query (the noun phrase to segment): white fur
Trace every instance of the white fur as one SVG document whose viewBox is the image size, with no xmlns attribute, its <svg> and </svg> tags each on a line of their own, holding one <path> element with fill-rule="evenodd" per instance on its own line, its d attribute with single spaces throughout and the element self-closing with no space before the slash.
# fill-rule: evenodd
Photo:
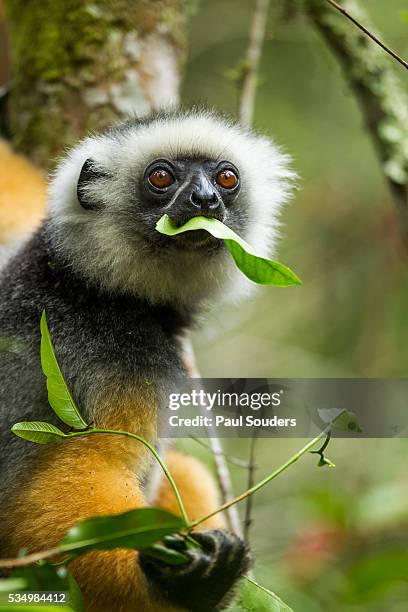
<svg viewBox="0 0 408 612">
<path fill-rule="evenodd" d="M 110 291 L 134 292 L 143 295 L 153 302 L 171 300 L 186 304 L 211 297 L 232 280 L 234 288 L 228 292 L 236 296 L 252 285 L 235 267 L 227 253 L 206 260 L 199 251 L 174 253 L 171 258 L 151 257 L 141 241 L 139 249 L 123 235 L 123 223 L 118 222 L 118 214 L 128 194 L 129 176 L 139 176 L 151 161 L 159 157 L 173 158 L 197 154 L 205 158 L 229 160 L 241 171 L 241 198 L 249 209 L 247 230 L 243 236 L 260 254 L 270 255 L 276 242 L 278 223 L 277 218 L 282 205 L 287 200 L 291 181 L 295 175 L 288 169 L 289 159 L 269 140 L 207 112 L 192 112 L 159 117 L 146 125 L 133 125 L 121 131 L 89 137 L 80 143 L 59 166 L 50 186 L 49 213 L 57 245 L 78 272 L 91 282 L 96 282 Z M 78 203 L 76 192 L 78 179 L 83 163 L 89 158 L 113 173 L 113 178 L 103 179 L 103 191 L 99 188 L 98 197 L 103 199 L 103 208 L 97 212 L 86 210 Z"/>
</svg>

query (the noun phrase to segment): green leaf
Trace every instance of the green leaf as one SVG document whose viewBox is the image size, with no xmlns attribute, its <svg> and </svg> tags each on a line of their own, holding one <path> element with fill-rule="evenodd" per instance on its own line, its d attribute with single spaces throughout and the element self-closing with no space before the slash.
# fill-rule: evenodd
<svg viewBox="0 0 408 612">
<path fill-rule="evenodd" d="M 68 571 L 64 566 L 58 567 L 54 566 L 44 561 L 40 561 L 32 565 L 18 568 L 12 570 L 12 578 L 22 578 L 27 582 L 24 590 L 33 591 L 47 590 L 52 591 L 68 591 L 68 586 L 67 579 Z"/>
<path fill-rule="evenodd" d="M 294 272 L 284 265 L 269 259 L 258 256 L 254 251 L 251 246 L 242 239 L 232 230 L 217 219 L 199 216 L 191 219 L 181 227 L 177 227 L 172 221 L 168 215 L 163 215 L 158 222 L 155 229 L 164 235 L 173 236 L 189 231 L 198 230 L 205 230 L 216 238 L 224 240 L 226 246 L 233 258 L 237 266 L 249 279 L 258 284 L 279 286 L 284 287 L 303 284 Z"/>
<path fill-rule="evenodd" d="M 27 582 L 24 578 L 20 577 L 14 577 L 8 578 L 0 579 L 0 593 L 14 592 L 20 590 L 27 588 Z"/>
<path fill-rule="evenodd" d="M 354 413 L 345 409 L 332 408 L 330 409 L 318 409 L 318 413 L 321 419 L 326 423 L 331 425 L 333 429 L 336 429 L 344 431 L 359 433 L 363 431 L 358 422 Z"/>
<path fill-rule="evenodd" d="M 68 572 L 67 577 L 67 581 L 70 598 L 70 604 L 76 612 L 84 612 L 84 605 L 83 596 L 78 584 L 72 574 Z"/>
<path fill-rule="evenodd" d="M 239 594 L 238 603 L 239 609 L 245 612 L 293 612 L 293 610 L 288 606 L 273 592 L 261 586 L 250 578 L 245 578 L 241 583 Z"/>
<path fill-rule="evenodd" d="M 180 565 L 185 564 L 189 560 L 187 556 L 181 552 L 167 547 L 161 544 L 157 543 L 149 547 L 144 550 L 145 554 L 146 554 L 156 559 L 158 559 L 169 565 Z"/>
<path fill-rule="evenodd" d="M 78 523 L 70 529 L 62 541 L 60 546 L 61 552 L 75 552 L 75 554 L 82 554 L 93 549 L 107 550 L 117 548 L 146 549 L 160 540 L 166 535 L 179 531 L 184 525 L 181 518 L 161 509 L 151 508 L 139 508 L 114 516 L 101 516 L 88 519 Z"/>
<path fill-rule="evenodd" d="M 58 442 L 67 437 L 62 431 L 50 423 L 44 422 L 18 422 L 11 429 L 12 432 L 19 437 L 32 442 L 40 444 L 45 444 Z"/>
<path fill-rule="evenodd" d="M 65 382 L 57 361 L 55 355 L 47 324 L 45 311 L 43 311 L 41 319 L 41 362 L 43 371 L 47 379 L 48 400 L 52 408 L 59 418 L 66 424 L 76 429 L 83 430 L 88 426 L 82 418 Z"/>
<path fill-rule="evenodd" d="M 3 610 L 15 610 L 31 612 L 44 611 L 61 611 L 62 609 L 66 612 L 83 612 L 83 608 L 82 595 L 74 579 L 65 566 L 57 566 L 41 561 L 33 565 L 12 570 L 11 578 L 5 581 L 0 581 L 0 583 L 5 582 L 5 588 L 0 587 L 0 591 L 12 592 L 21 591 L 44 591 L 69 592 L 70 599 L 69 606 L 64 605 L 63 607 L 44 602 L 36 605 L 32 604 L 28 605 L 22 602 L 18 605 L 7 606 L 0 605 L 0 612 Z M 4 596 L 0 598 L 1 604 L 7 602 L 7 597 Z M 13 588 L 13 582 L 16 583 Z"/>
<path fill-rule="evenodd" d="M 329 431 L 326 436 L 326 439 L 320 449 L 312 451 L 309 452 L 312 454 L 318 454 L 320 458 L 318 463 L 318 467 L 322 467 L 327 466 L 331 468 L 335 468 L 335 464 L 329 459 L 325 456 L 324 452 L 328 445 L 330 441 L 331 437 L 331 431 Z"/>
<path fill-rule="evenodd" d="M 335 464 L 327 457 L 325 455 L 322 451 L 317 450 L 315 451 L 310 451 L 311 454 L 318 454 L 320 457 L 318 464 L 318 467 L 322 467 L 327 466 L 331 468 L 335 468 Z"/>
</svg>

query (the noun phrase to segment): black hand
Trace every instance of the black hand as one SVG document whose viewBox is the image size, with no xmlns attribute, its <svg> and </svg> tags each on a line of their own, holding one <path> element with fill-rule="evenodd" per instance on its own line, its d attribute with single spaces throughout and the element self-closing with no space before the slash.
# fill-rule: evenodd
<svg viewBox="0 0 408 612">
<path fill-rule="evenodd" d="M 238 579 L 248 571 L 250 564 L 250 558 L 248 549 L 242 540 L 231 533 L 221 530 L 208 530 L 194 533 L 193 538 L 203 547 L 185 551 L 191 562 L 182 565 L 171 566 L 140 553 L 140 564 L 149 579 L 159 590 L 163 598 L 190 611 L 199 612 L 209 612 L 226 609 L 233 595 L 233 588 Z"/>
</svg>

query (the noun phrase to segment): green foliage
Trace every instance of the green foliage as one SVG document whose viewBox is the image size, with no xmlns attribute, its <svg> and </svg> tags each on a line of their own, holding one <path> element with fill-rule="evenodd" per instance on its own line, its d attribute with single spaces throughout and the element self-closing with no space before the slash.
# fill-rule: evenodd
<svg viewBox="0 0 408 612">
<path fill-rule="evenodd" d="M 55 355 L 47 324 L 45 310 L 41 318 L 41 362 L 43 371 L 47 379 L 48 400 L 55 413 L 65 423 L 76 429 L 85 429 L 87 425 L 81 416 L 64 379 L 57 361 Z"/>
<path fill-rule="evenodd" d="M 62 432 L 62 431 L 50 423 L 44 422 L 18 422 L 11 429 L 12 432 L 19 437 L 31 442 L 39 444 L 47 444 L 55 442 L 59 442 L 68 436 Z"/>
<path fill-rule="evenodd" d="M 335 464 L 327 457 L 326 457 L 324 452 L 330 441 L 332 430 L 338 430 L 357 433 L 362 432 L 362 430 L 353 412 L 344 409 L 319 409 L 318 412 L 320 417 L 328 426 L 328 433 L 324 442 L 320 449 L 309 452 L 312 454 L 318 454 L 320 458 L 319 457 L 318 467 L 322 467 L 327 466 L 331 468 L 335 468 Z"/>
<path fill-rule="evenodd" d="M 174 236 L 189 231 L 200 230 L 204 230 L 208 232 L 216 238 L 224 240 L 227 248 L 231 254 L 237 266 L 249 279 L 258 284 L 285 287 L 302 284 L 300 280 L 294 272 L 284 265 L 269 259 L 256 255 L 251 246 L 247 243 L 228 227 L 218 220 L 214 218 L 202 217 L 194 217 L 182 226 L 178 227 L 173 223 L 168 215 L 163 215 L 156 225 L 157 231 L 169 236 Z"/>
<path fill-rule="evenodd" d="M 117 548 L 127 548 L 141 550 L 153 557 L 171 565 L 179 565 L 188 562 L 188 557 L 183 553 L 187 549 L 198 545 L 191 537 L 178 534 L 183 528 L 189 528 L 188 518 L 176 486 L 166 467 L 151 445 L 141 437 L 129 432 L 91 428 L 83 431 L 86 426 L 71 396 L 56 359 L 46 320 L 44 311 L 41 320 L 41 359 L 43 370 L 47 378 L 50 405 L 59 418 L 78 430 L 66 434 L 52 424 L 44 422 L 23 422 L 15 424 L 11 429 L 14 434 L 28 441 L 41 444 L 47 444 L 79 436 L 103 433 L 129 436 L 146 445 L 158 460 L 173 489 L 180 506 L 182 518 L 158 508 L 138 508 L 115 516 L 98 516 L 81 521 L 71 528 L 57 548 L 62 555 L 70 553 L 65 563 L 69 563 L 73 558 L 94 550 L 109 550 Z M 73 578 L 64 566 L 56 568 L 45 563 L 41 563 L 34 566 L 24 568 L 13 576 L 14 582 L 0 584 L 0 589 L 5 590 L 18 586 L 23 589 L 29 589 L 33 582 L 44 579 L 44 573 L 47 572 L 47 589 L 51 588 L 49 581 L 50 571 L 52 580 L 61 578 L 61 571 L 70 585 L 72 601 L 77 601 L 74 611 L 82 611 L 81 593 Z M 276 611 L 291 611 L 271 592 L 250 581 L 251 586 L 242 591 L 242 610 L 262 609 Z M 45 610 L 54 610 L 53 606 L 40 606 Z"/>
<path fill-rule="evenodd" d="M 156 543 L 144 550 L 145 554 L 146 554 L 169 565 L 180 565 L 184 564 L 188 561 L 188 557 L 180 551 L 169 548 L 159 543 Z"/>
<path fill-rule="evenodd" d="M 310 451 L 311 454 L 318 454 L 320 458 L 318 463 L 318 467 L 322 467 L 327 466 L 333 468 L 335 467 L 335 464 L 325 456 L 324 452 L 329 443 L 331 435 L 330 432 L 329 432 L 324 443 L 320 449 L 314 451 Z"/>
<path fill-rule="evenodd" d="M 164 510 L 153 508 L 140 508 L 117 515 L 96 517 L 79 522 L 69 530 L 60 545 L 61 552 L 69 552 L 79 555 L 94 549 L 108 550 L 116 548 L 146 549 L 160 540 L 166 535 L 179 531 L 184 525 L 182 519 Z"/>
<path fill-rule="evenodd" d="M 0 581 L 0 593 L 13 593 L 21 591 L 56 591 L 69 593 L 69 606 L 64 606 L 63 609 L 68 612 L 83 612 L 84 607 L 82 594 L 75 580 L 65 566 L 57 566 L 43 562 L 39 562 L 34 565 L 13 570 L 10 577 Z M 28 606 L 21 603 L 20 605 L 6 606 L 0 605 L 0 611 L 5 610 L 27 610 L 30 612 L 34 610 L 54 611 L 61 610 L 61 606 L 45 605 Z"/>
<path fill-rule="evenodd" d="M 14 577 L 10 578 L 0 579 L 0 593 L 16 591 L 26 588 L 27 583 L 25 579 L 18 577 Z"/>
<path fill-rule="evenodd" d="M 408 562 L 408 552 L 405 550 L 400 550 L 396 549 L 385 550 L 359 560 L 352 564 L 348 570 L 351 589 L 343 595 L 347 604 L 358 602 L 365 604 L 371 610 L 371 606 L 375 607 L 387 591 L 397 593 L 400 588 L 406 590 Z"/>
<path fill-rule="evenodd" d="M 293 612 L 293 610 L 282 601 L 276 594 L 260 585 L 251 579 L 247 578 L 242 581 L 239 593 L 237 612 L 240 610 L 244 612 Z"/>
<path fill-rule="evenodd" d="M 343 409 L 334 408 L 332 409 L 319 409 L 318 413 L 321 419 L 333 429 L 349 432 L 361 433 L 362 430 L 353 412 Z"/>
</svg>

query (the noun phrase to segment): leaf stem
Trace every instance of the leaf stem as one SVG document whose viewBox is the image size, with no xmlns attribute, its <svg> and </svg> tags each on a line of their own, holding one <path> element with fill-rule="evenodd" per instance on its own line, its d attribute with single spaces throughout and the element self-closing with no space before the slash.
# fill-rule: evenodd
<svg viewBox="0 0 408 612">
<path fill-rule="evenodd" d="M 175 495 L 185 526 L 189 529 L 190 527 L 190 522 L 185 508 L 175 482 L 169 471 L 159 455 L 152 445 L 143 438 L 135 434 L 126 431 L 95 428 L 68 434 L 65 436 L 69 438 L 74 437 L 83 436 L 91 434 L 109 434 L 126 436 L 138 441 L 148 448 L 157 460 L 163 471 Z"/>
<path fill-rule="evenodd" d="M 343 7 L 339 5 L 336 1 L 332 0 L 327 0 L 328 3 L 348 19 L 356 26 L 366 35 L 378 45 L 388 54 L 394 59 L 407 69 L 408 69 L 408 62 L 402 58 L 394 51 L 390 48 L 371 32 L 361 23 L 354 17 Z"/>
<path fill-rule="evenodd" d="M 240 502 L 256 492 L 278 476 L 307 452 L 324 437 L 326 436 L 330 428 L 328 427 L 295 454 L 268 476 L 264 479 L 243 493 L 219 507 L 218 509 L 194 521 L 190 525 L 190 529 L 197 527 L 197 526 L 215 515 Z"/>
<path fill-rule="evenodd" d="M 38 552 L 27 555 L 23 557 L 4 559 L 0 559 L 0 569 L 11 569 L 19 567 L 25 567 L 33 564 L 37 562 L 57 556 L 61 554 L 61 551 L 59 546 L 53 548 Z"/>
<path fill-rule="evenodd" d="M 319 450 L 315 452 L 321 453 L 325 452 L 324 451 L 327 447 L 330 441 L 331 437 L 331 432 L 330 429 L 327 433 L 326 439 L 325 441 Z"/>
<path fill-rule="evenodd" d="M 249 36 L 249 42 L 243 66 L 243 74 L 241 88 L 241 93 L 239 107 L 239 118 L 242 124 L 248 126 L 252 125 L 254 110 L 257 85 L 257 74 L 262 53 L 262 49 L 266 32 L 269 4 L 270 0 L 257 0 L 255 4 Z"/>
</svg>

